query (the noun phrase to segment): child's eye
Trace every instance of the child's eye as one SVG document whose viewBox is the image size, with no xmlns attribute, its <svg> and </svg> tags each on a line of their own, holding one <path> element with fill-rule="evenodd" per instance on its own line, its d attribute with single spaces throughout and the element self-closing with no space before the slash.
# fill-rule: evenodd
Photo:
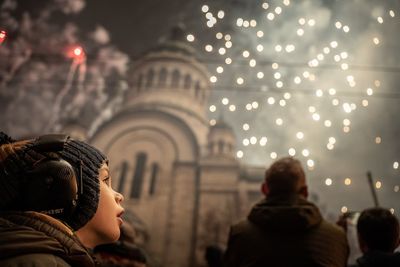
<svg viewBox="0 0 400 267">
<path fill-rule="evenodd" d="M 103 181 L 104 182 L 108 185 L 110 184 L 110 177 L 108 176 L 104 178 Z"/>
</svg>

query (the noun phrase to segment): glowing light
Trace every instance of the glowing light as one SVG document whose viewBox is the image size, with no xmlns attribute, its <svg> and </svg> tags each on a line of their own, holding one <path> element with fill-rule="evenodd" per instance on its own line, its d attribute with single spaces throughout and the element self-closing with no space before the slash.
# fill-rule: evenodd
<svg viewBox="0 0 400 267">
<path fill-rule="evenodd" d="M 350 127 L 348 126 L 344 126 L 343 129 L 344 134 L 345 133 L 349 133 L 350 131 Z"/>
<path fill-rule="evenodd" d="M 254 19 L 250 21 L 250 26 L 252 27 L 256 27 L 257 25 L 256 19 L 255 21 Z"/>
<path fill-rule="evenodd" d="M 287 100 L 291 98 L 291 94 L 287 92 L 286 92 L 283 97 Z"/>
<path fill-rule="evenodd" d="M 348 57 L 348 53 L 346 52 L 342 52 L 341 51 L 340 56 L 342 59 L 347 59 Z M 354 76 L 353 79 L 354 81 Z"/>
<path fill-rule="evenodd" d="M 297 30 L 297 35 L 299 36 L 303 36 L 304 34 L 304 30 L 300 28 Z"/>
<path fill-rule="evenodd" d="M 330 142 L 328 143 L 335 144 L 336 143 L 336 139 L 333 137 L 329 137 L 328 141 Z"/>
<path fill-rule="evenodd" d="M 367 88 L 366 92 L 368 96 L 369 94 L 369 96 L 373 95 L 373 89 L 371 88 Z"/>
<path fill-rule="evenodd" d="M 211 45 L 207 45 L 206 44 L 205 49 L 207 52 L 212 52 L 213 48 Z"/>
<path fill-rule="evenodd" d="M 304 137 L 304 133 L 302 132 L 298 132 L 297 131 L 296 136 L 298 139 L 303 139 Z"/>
<path fill-rule="evenodd" d="M 341 66 L 342 71 L 343 70 L 347 70 L 349 67 L 347 63 L 342 63 Z"/>
<path fill-rule="evenodd" d="M 228 58 L 225 59 L 225 63 L 229 65 L 230 64 L 232 63 L 232 59 L 228 57 Z"/>
<path fill-rule="evenodd" d="M 80 47 L 75 47 L 77 48 L 74 48 L 73 52 L 74 56 L 78 57 L 82 55 L 83 51 L 84 50 Z"/>
<path fill-rule="evenodd" d="M 282 99 L 279 101 L 280 106 L 284 107 L 286 105 L 286 101 Z"/>
<path fill-rule="evenodd" d="M 344 119 L 343 121 L 343 125 L 346 126 L 350 126 L 351 122 L 349 119 Z"/>
<path fill-rule="evenodd" d="M 215 112 L 216 110 L 216 106 L 215 105 L 211 105 L 209 108 L 210 112 Z"/>
<path fill-rule="evenodd" d="M 336 106 L 339 105 L 339 100 L 337 99 L 333 99 L 332 101 L 332 105 Z"/>
<path fill-rule="evenodd" d="M 320 115 L 318 113 L 314 113 L 313 115 L 312 113 L 312 117 L 314 121 L 319 121 L 320 119 Z"/>
<path fill-rule="evenodd" d="M 208 5 L 203 5 L 202 8 L 202 12 L 206 13 L 207 11 L 208 13 L 209 9 Z"/>
<path fill-rule="evenodd" d="M 378 18 L 377 16 L 377 19 L 378 23 L 382 24 L 383 22 L 383 18 L 379 16 Z"/>
<path fill-rule="evenodd" d="M 335 41 L 332 41 L 330 44 L 330 45 L 332 48 L 336 48 L 338 45 L 339 44 Z"/>
<path fill-rule="evenodd" d="M 264 77 L 264 73 L 262 72 L 258 72 L 257 74 L 257 78 L 260 79 L 262 79 Z"/>
<path fill-rule="evenodd" d="M 276 152 L 272 152 L 271 151 L 270 156 L 272 159 L 276 159 L 277 157 L 277 153 Z"/>
<path fill-rule="evenodd" d="M 276 16 L 272 13 L 268 13 L 267 15 L 267 19 L 272 21 L 275 17 Z"/>
<path fill-rule="evenodd" d="M 346 213 L 348 210 L 349 209 L 345 206 L 344 205 L 341 209 L 342 214 L 343 213 Z"/>
<path fill-rule="evenodd" d="M 294 79 L 294 81 L 296 84 L 300 84 L 301 82 L 301 78 L 298 76 L 297 75 Z"/>
<path fill-rule="evenodd" d="M 334 149 L 334 145 L 332 143 L 328 143 L 327 146 L 328 151 L 329 150 L 333 150 Z"/>
<path fill-rule="evenodd" d="M 326 127 L 331 127 L 332 125 L 331 121 L 330 120 L 326 120 L 325 119 L 324 124 Z"/>
<path fill-rule="evenodd" d="M 246 50 L 242 52 L 242 54 L 244 58 L 248 58 L 250 54 L 249 51 Z"/>
<path fill-rule="evenodd" d="M 220 55 L 224 55 L 226 53 L 226 49 L 222 47 L 221 48 L 220 47 L 218 51 Z"/>
<path fill-rule="evenodd" d="M 3 30 L 0 30 L 0 44 L 1 44 L 6 40 L 7 36 L 7 32 Z"/>
<path fill-rule="evenodd" d="M 218 74 L 219 73 L 222 73 L 224 69 L 223 68 L 222 66 L 218 66 L 216 70 Z"/>
<path fill-rule="evenodd" d="M 250 143 L 253 145 L 257 143 L 257 138 L 254 136 L 253 135 L 250 139 Z"/>
<path fill-rule="evenodd" d="M 304 25 L 306 22 L 307 21 L 303 18 L 300 18 L 298 21 L 298 22 L 300 25 Z"/>
<path fill-rule="evenodd" d="M 335 62 L 339 62 L 341 59 L 340 55 L 335 55 L 334 58 Z"/>
<path fill-rule="evenodd" d="M 349 185 L 353 182 L 352 181 L 350 178 L 346 178 L 344 181 L 344 184 L 348 186 Z"/>
<path fill-rule="evenodd" d="M 252 105 L 250 103 L 246 105 L 246 109 L 248 110 L 252 110 Z"/>
<path fill-rule="evenodd" d="M 246 139 L 243 139 L 242 143 L 244 146 L 248 146 L 250 143 L 249 139 L 245 138 Z"/>
<path fill-rule="evenodd" d="M 345 25 L 344 27 L 343 25 L 343 31 L 347 33 L 351 30 L 350 29 L 349 26 Z"/>
<path fill-rule="evenodd" d="M 239 27 L 243 26 L 243 19 L 242 18 L 238 18 L 236 22 L 236 25 Z"/>
<path fill-rule="evenodd" d="M 256 65 L 256 60 L 255 59 L 251 59 L 249 62 L 250 67 L 255 67 Z"/>
<path fill-rule="evenodd" d="M 218 39 L 222 39 L 223 38 L 223 34 L 221 32 L 217 32 L 219 33 L 216 33 L 216 38 Z"/>
<path fill-rule="evenodd" d="M 212 83 L 216 83 L 217 81 L 217 77 L 215 76 L 211 76 L 210 79 L 211 84 Z"/>
<path fill-rule="evenodd" d="M 309 106 L 308 110 L 309 110 L 310 113 L 312 113 L 316 112 L 316 108 L 313 106 Z"/>
<path fill-rule="evenodd" d="M 257 109 L 259 105 L 258 102 L 254 101 L 252 103 L 252 107 L 255 109 Z"/>
<path fill-rule="evenodd" d="M 380 41 L 379 38 L 375 37 L 373 39 L 374 44 L 377 45 L 381 42 Z"/>
<path fill-rule="evenodd" d="M 226 49 L 227 48 L 231 48 L 232 46 L 232 42 L 231 41 L 227 41 L 225 44 Z"/>
<path fill-rule="evenodd" d="M 364 99 L 363 101 L 362 99 L 362 105 L 365 107 L 367 107 L 369 103 L 368 104 L 368 100 Z"/>
<path fill-rule="evenodd" d="M 210 121 L 210 125 L 213 126 L 216 124 L 216 120 L 215 119 L 211 119 Z"/>
<path fill-rule="evenodd" d="M 274 75 L 275 80 L 276 79 L 280 79 L 281 78 L 281 74 L 279 72 L 275 72 Z"/>
<path fill-rule="evenodd" d="M 267 100 L 268 104 L 273 105 L 275 103 L 275 99 L 273 97 L 269 97 Z"/>
<path fill-rule="evenodd" d="M 375 186 L 378 190 L 379 189 L 382 187 L 382 183 L 379 181 L 378 180 L 375 184 Z"/>
<path fill-rule="evenodd" d="M 256 51 L 262 52 L 264 48 L 263 45 L 259 44 L 260 45 L 257 45 L 256 49 L 258 50 Z"/>
<path fill-rule="evenodd" d="M 400 168 L 399 167 L 399 162 L 395 161 L 393 164 L 393 168 L 396 169 Z"/>
<path fill-rule="evenodd" d="M 332 185 L 332 181 L 333 182 L 331 178 L 326 178 L 325 180 L 325 184 L 328 186 Z"/>
<path fill-rule="evenodd" d="M 223 12 L 225 11 L 220 10 L 219 12 L 218 10 L 217 17 L 220 19 L 224 18 L 225 13 Z"/>
<path fill-rule="evenodd" d="M 336 93 L 336 89 L 332 88 L 329 89 L 329 94 L 331 95 L 335 95 Z"/>
<path fill-rule="evenodd" d="M 313 168 L 315 164 L 313 160 L 312 159 L 308 159 L 307 161 L 307 165 L 309 168 Z"/>
<path fill-rule="evenodd" d="M 319 90 L 316 90 L 316 96 L 318 97 L 322 97 L 323 95 L 323 91 L 321 89 L 317 89 Z"/>
<path fill-rule="evenodd" d="M 391 17 L 395 17 L 395 12 L 392 10 L 390 10 L 389 13 Z"/>
<path fill-rule="evenodd" d="M 291 45 L 287 45 L 285 48 L 286 52 L 290 53 L 294 51 L 295 50 L 295 46 L 290 44 Z"/>
<path fill-rule="evenodd" d="M 282 46 L 280 45 L 276 45 L 275 48 L 276 53 L 277 52 L 281 52 L 282 50 Z"/>
<path fill-rule="evenodd" d="M 236 110 L 236 106 L 232 104 L 232 105 L 229 106 L 229 110 L 232 112 Z"/>
<path fill-rule="evenodd" d="M 272 69 L 273 69 L 275 70 L 279 68 L 279 64 L 277 63 L 272 63 L 272 66 L 271 64 Z"/>
<path fill-rule="evenodd" d="M 375 139 L 375 143 L 378 144 L 380 144 L 382 141 L 381 137 L 377 136 Z"/>
<path fill-rule="evenodd" d="M 265 146 L 266 145 L 268 141 L 267 137 L 264 136 L 260 138 L 259 142 L 261 146 Z"/>
<path fill-rule="evenodd" d="M 349 103 L 344 103 L 342 106 L 344 111 L 347 113 L 349 113 L 353 110 L 352 109 Z"/>
<path fill-rule="evenodd" d="M 335 23 L 335 27 L 338 29 L 340 29 L 342 27 L 342 23 L 338 21 Z"/>
<path fill-rule="evenodd" d="M 245 20 L 243 22 L 243 27 L 247 28 L 247 27 L 251 26 L 250 25 L 249 21 Z"/>
<path fill-rule="evenodd" d="M 302 150 L 302 154 L 304 157 L 308 157 L 310 154 L 309 150 L 308 149 L 304 149 Z"/>
<path fill-rule="evenodd" d="M 221 102 L 223 105 L 227 105 L 229 103 L 229 99 L 227 98 L 223 98 L 221 101 Z"/>
<path fill-rule="evenodd" d="M 391 208 L 389 209 L 392 214 L 394 214 L 395 211 L 394 208 Z"/>
<path fill-rule="evenodd" d="M 297 151 L 293 148 L 290 148 L 288 151 L 289 155 L 291 156 L 295 156 L 296 152 Z"/>
<path fill-rule="evenodd" d="M 257 31 L 256 35 L 258 35 L 256 36 L 260 38 L 264 36 L 264 32 L 260 30 L 258 31 Z"/>
<path fill-rule="evenodd" d="M 278 7 L 275 8 L 275 13 L 279 15 L 280 13 L 281 15 L 282 9 L 282 8 L 278 6 Z"/>
<path fill-rule="evenodd" d="M 290 4 L 290 0 L 284 0 L 283 3 L 285 6 L 291 5 Z"/>
<path fill-rule="evenodd" d="M 236 154 L 237 158 L 242 158 L 243 156 L 243 151 L 239 150 L 239 152 L 238 150 Z"/>
<path fill-rule="evenodd" d="M 276 81 L 276 85 L 278 88 L 282 88 L 283 86 L 283 82 L 282 81 L 278 81 L 277 83 Z"/>
<path fill-rule="evenodd" d="M 309 21 L 307 22 L 310 27 L 313 27 L 315 24 L 315 20 L 313 19 L 309 19 L 311 20 L 307 20 Z"/>
<path fill-rule="evenodd" d="M 275 121 L 278 126 L 281 126 L 283 124 L 283 120 L 281 118 L 277 118 L 276 121 Z"/>
<path fill-rule="evenodd" d="M 317 55 L 317 59 L 321 61 L 324 59 L 324 55 L 320 53 L 320 54 Z"/>
<path fill-rule="evenodd" d="M 394 186 L 394 192 L 396 192 L 396 193 L 400 191 L 400 186 L 399 185 L 395 185 L 397 186 Z"/>
<path fill-rule="evenodd" d="M 265 10 L 269 8 L 269 4 L 265 2 L 263 3 L 262 4 L 262 8 L 265 9 Z"/>
<path fill-rule="evenodd" d="M 244 83 L 244 79 L 240 77 L 238 78 L 237 78 L 236 82 L 238 83 L 236 84 L 242 85 Z"/>
<path fill-rule="evenodd" d="M 325 47 L 324 46 L 323 51 L 325 54 L 329 54 L 330 52 L 330 48 L 329 47 Z"/>
<path fill-rule="evenodd" d="M 230 34 L 226 34 L 224 37 L 225 41 L 230 41 L 231 39 L 231 35 Z"/>
</svg>

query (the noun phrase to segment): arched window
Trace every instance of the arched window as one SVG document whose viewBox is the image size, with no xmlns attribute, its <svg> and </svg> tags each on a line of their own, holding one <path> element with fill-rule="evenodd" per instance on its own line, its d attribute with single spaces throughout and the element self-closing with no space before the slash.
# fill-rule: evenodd
<svg viewBox="0 0 400 267">
<path fill-rule="evenodd" d="M 147 158 L 147 155 L 144 153 L 138 153 L 136 159 L 135 170 L 131 187 L 130 198 L 139 199 L 141 194 L 143 183 Z"/>
<path fill-rule="evenodd" d="M 171 87 L 173 88 L 177 88 L 179 87 L 179 83 L 181 74 L 180 74 L 179 70 L 175 69 L 172 73 L 172 78 Z"/>
<path fill-rule="evenodd" d="M 153 69 L 150 69 L 147 74 L 146 81 L 146 88 L 149 88 L 153 86 L 154 79 L 155 73 Z"/>
<path fill-rule="evenodd" d="M 158 82 L 159 87 L 165 87 L 166 83 L 167 76 L 167 72 L 166 68 L 162 68 L 160 71 L 159 76 L 159 84 Z"/>
<path fill-rule="evenodd" d="M 149 195 L 153 195 L 155 192 L 156 186 L 158 175 L 159 169 L 159 165 L 157 163 L 153 163 L 152 165 L 151 172 L 151 178 L 149 191 Z"/>
<path fill-rule="evenodd" d="M 126 181 L 126 177 L 128 169 L 128 163 L 125 161 L 123 161 L 121 165 L 120 175 L 119 179 L 118 192 L 123 192 L 125 181 Z"/>
<path fill-rule="evenodd" d="M 224 142 L 221 140 L 219 140 L 218 143 L 218 154 L 223 154 L 224 150 L 223 152 L 224 145 Z"/>
<path fill-rule="evenodd" d="M 143 81 L 144 83 L 143 79 L 143 75 L 141 73 L 138 77 L 137 82 L 137 89 L 138 87 L 137 91 L 140 91 L 143 86 Z"/>
<path fill-rule="evenodd" d="M 192 84 L 192 80 L 190 75 L 188 74 L 186 74 L 184 80 L 184 89 L 190 89 Z"/>
<path fill-rule="evenodd" d="M 196 98 L 199 97 L 201 88 L 200 89 L 200 85 L 199 81 L 196 81 L 195 86 L 195 96 Z"/>
</svg>

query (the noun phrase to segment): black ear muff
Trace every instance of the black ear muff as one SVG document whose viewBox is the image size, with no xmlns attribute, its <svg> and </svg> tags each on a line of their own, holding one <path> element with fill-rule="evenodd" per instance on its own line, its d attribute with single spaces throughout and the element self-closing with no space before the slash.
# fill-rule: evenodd
<svg viewBox="0 0 400 267">
<path fill-rule="evenodd" d="M 63 217 L 72 214 L 76 206 L 77 202 L 78 189 L 76 176 L 72 166 L 67 161 L 60 159 L 46 159 L 36 164 L 33 170 L 26 173 L 22 189 L 23 207 L 25 210 L 38 211 L 57 217 L 58 215 Z"/>
<path fill-rule="evenodd" d="M 39 211 L 56 217 L 65 218 L 73 213 L 77 204 L 78 198 L 78 178 L 71 164 L 62 159 L 52 157 L 48 157 L 35 163 L 31 170 L 25 173 L 22 189 L 22 207 L 24 210 Z M 38 138 L 30 149 L 40 152 L 54 152 L 61 151 L 68 137 L 63 135 L 48 135 Z"/>
</svg>

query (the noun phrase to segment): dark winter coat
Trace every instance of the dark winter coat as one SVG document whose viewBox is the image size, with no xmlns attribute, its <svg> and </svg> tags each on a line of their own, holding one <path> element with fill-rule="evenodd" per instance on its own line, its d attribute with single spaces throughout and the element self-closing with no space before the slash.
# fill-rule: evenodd
<svg viewBox="0 0 400 267">
<path fill-rule="evenodd" d="M 377 251 L 373 251 L 365 253 L 362 257 L 361 257 L 357 259 L 357 261 L 355 265 L 351 265 L 351 267 L 399 267 L 400 265 L 400 254 L 399 252 L 393 253 L 388 253 Z"/>
<path fill-rule="evenodd" d="M 224 259 L 224 267 L 292 267 L 297 266 L 312 267 L 322 266 L 337 267 L 346 266 L 349 250 L 345 232 L 337 226 L 326 222 L 315 205 L 300 197 L 294 197 L 288 200 L 276 199 L 265 199 L 254 206 L 247 219 L 231 227 L 227 250 Z"/>
<path fill-rule="evenodd" d="M 51 267 L 68 267 L 72 266 L 89 267 L 96 266 L 92 257 L 69 228 L 59 221 L 49 216 L 35 212 L 16 212 L 14 213 L 0 214 L 0 267 L 23 267 L 27 266 L 32 267 L 42 266 Z"/>
</svg>

